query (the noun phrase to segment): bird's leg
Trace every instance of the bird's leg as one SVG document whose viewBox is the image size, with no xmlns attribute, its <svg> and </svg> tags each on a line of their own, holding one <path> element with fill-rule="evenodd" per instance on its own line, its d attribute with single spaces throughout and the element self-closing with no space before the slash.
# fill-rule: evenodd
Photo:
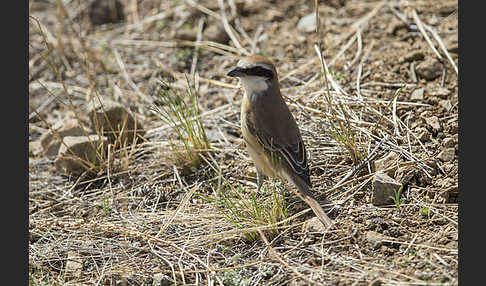
<svg viewBox="0 0 486 286">
<path fill-rule="evenodd" d="M 261 171 L 257 169 L 257 193 L 259 193 L 261 187 L 262 187 L 264 179 L 264 175 Z"/>
</svg>

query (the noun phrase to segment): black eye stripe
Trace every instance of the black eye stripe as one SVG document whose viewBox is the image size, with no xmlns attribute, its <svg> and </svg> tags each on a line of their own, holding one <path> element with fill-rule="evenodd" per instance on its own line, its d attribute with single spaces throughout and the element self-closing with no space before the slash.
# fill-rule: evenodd
<svg viewBox="0 0 486 286">
<path fill-rule="evenodd" d="M 274 75 L 272 70 L 267 69 L 260 66 L 254 66 L 256 67 L 247 68 L 243 70 L 244 73 L 249 76 L 259 76 L 267 78 L 273 78 Z"/>
</svg>

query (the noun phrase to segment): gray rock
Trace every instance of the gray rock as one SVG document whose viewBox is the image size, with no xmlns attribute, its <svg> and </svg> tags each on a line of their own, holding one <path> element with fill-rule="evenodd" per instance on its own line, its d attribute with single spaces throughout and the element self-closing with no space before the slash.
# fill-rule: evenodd
<svg viewBox="0 0 486 286">
<path fill-rule="evenodd" d="M 386 174 L 380 171 L 375 173 L 372 183 L 372 205 L 379 206 L 390 205 L 394 203 L 392 198 L 389 197 L 395 197 L 395 194 L 402 185 Z"/>
<path fill-rule="evenodd" d="M 326 230 L 324 226 L 320 220 L 316 217 L 315 216 L 310 219 L 304 222 L 302 229 L 303 232 L 318 232 L 322 233 Z"/>
<path fill-rule="evenodd" d="M 64 144 L 61 144 L 58 156 L 54 162 L 57 170 L 69 175 L 79 175 L 90 168 L 90 165 L 99 165 L 104 157 L 107 149 L 108 139 L 105 137 L 101 137 L 97 135 L 91 135 L 89 136 L 67 136 L 63 138 Z M 103 156 L 101 159 L 97 153 Z"/>
<path fill-rule="evenodd" d="M 172 283 L 172 279 L 170 278 L 166 275 L 161 273 L 158 273 L 154 275 L 153 280 L 153 286 L 168 286 L 173 285 Z"/>
<path fill-rule="evenodd" d="M 39 141 L 33 141 L 29 142 L 29 156 L 36 157 L 42 154 L 42 149 L 41 145 Z"/>
<path fill-rule="evenodd" d="M 398 166 L 398 164 L 399 154 L 393 151 L 390 151 L 386 156 L 375 161 L 374 166 L 375 164 L 375 170 L 378 171 L 384 171 L 385 173 L 385 169 L 389 168 L 391 170 L 386 171 L 386 174 L 390 175 L 394 174 Z M 392 168 L 389 167 L 395 166 Z"/>
<path fill-rule="evenodd" d="M 430 95 L 433 96 L 438 97 L 444 99 L 446 99 L 449 95 L 451 93 L 449 89 L 444 87 L 440 87 L 436 90 L 431 91 Z"/>
<path fill-rule="evenodd" d="M 310 13 L 312 14 L 309 14 L 300 18 L 297 24 L 297 28 L 299 31 L 306 32 L 311 32 L 315 31 L 316 27 L 316 17 L 315 13 Z"/>
<path fill-rule="evenodd" d="M 415 177 L 416 171 L 415 167 L 413 166 L 402 166 L 397 169 L 395 173 L 395 180 L 399 183 L 403 185 L 407 184 Z"/>
<path fill-rule="evenodd" d="M 445 37 L 443 40 L 445 46 L 448 52 L 449 51 L 451 53 L 458 53 L 458 38 L 457 34 L 453 34 L 448 37 Z"/>
<path fill-rule="evenodd" d="M 442 145 L 447 148 L 453 147 L 455 144 L 454 139 L 452 137 L 448 137 L 443 140 Z"/>
<path fill-rule="evenodd" d="M 55 157 L 58 153 L 59 149 L 61 145 L 61 139 L 67 136 L 82 136 L 86 133 L 87 134 L 91 133 L 91 129 L 85 126 L 83 132 L 83 129 L 79 123 L 75 118 L 66 118 L 54 124 L 51 128 L 61 137 L 60 138 L 50 130 L 42 135 L 40 139 L 40 143 L 42 147 L 44 154 L 49 157 Z"/>
<path fill-rule="evenodd" d="M 442 66 L 440 62 L 438 60 L 434 59 L 428 59 L 424 61 L 417 65 L 416 70 L 418 76 L 427 80 L 433 80 L 438 77 L 442 75 Z"/>
<path fill-rule="evenodd" d="M 420 88 L 416 89 L 412 92 L 411 99 L 413 101 L 423 101 L 424 97 L 424 88 Z"/>
<path fill-rule="evenodd" d="M 116 23 L 124 20 L 125 18 L 124 12 L 123 10 L 124 8 L 121 2 L 117 0 L 96 0 L 91 2 L 90 6 L 88 8 L 88 15 L 90 20 L 92 24 L 96 25 L 100 25 L 108 23 Z"/>
<path fill-rule="evenodd" d="M 388 238 L 384 235 L 374 231 L 367 231 L 365 235 L 365 240 L 369 243 L 370 243 L 373 249 L 378 249 L 383 245 L 383 241 Z"/>
<path fill-rule="evenodd" d="M 421 142 L 425 142 L 429 140 L 431 136 L 430 132 L 425 128 L 423 127 L 419 127 L 416 129 L 417 135 L 418 133 L 417 137 Z"/>
<path fill-rule="evenodd" d="M 450 147 L 442 150 L 437 156 L 438 159 L 444 162 L 451 162 L 455 157 L 455 148 L 451 147 Z"/>
<path fill-rule="evenodd" d="M 432 132 L 436 133 L 440 131 L 441 129 L 440 121 L 439 120 L 437 116 L 433 116 L 425 118 L 425 120 L 429 127 L 431 128 Z"/>
<path fill-rule="evenodd" d="M 440 100 L 439 102 L 439 106 L 440 106 L 448 112 L 452 110 L 452 104 L 450 100 Z"/>
<path fill-rule="evenodd" d="M 412 51 L 406 54 L 399 59 L 400 62 L 410 62 L 424 59 L 424 55 L 423 51 L 419 50 L 415 50 L 417 51 Z"/>
<path fill-rule="evenodd" d="M 116 141 L 129 144 L 133 142 L 135 136 L 143 136 L 144 133 L 142 124 L 138 122 L 134 118 L 123 105 L 112 100 L 106 99 L 102 99 L 101 104 L 97 101 L 95 104 L 91 104 L 89 108 L 89 115 L 91 122 L 91 127 L 97 134 L 108 137 L 110 144 Z"/>
</svg>

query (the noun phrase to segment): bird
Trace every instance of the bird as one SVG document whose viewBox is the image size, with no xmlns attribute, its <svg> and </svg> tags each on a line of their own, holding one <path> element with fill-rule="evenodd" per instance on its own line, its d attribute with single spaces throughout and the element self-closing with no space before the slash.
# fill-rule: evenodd
<svg viewBox="0 0 486 286">
<path fill-rule="evenodd" d="M 283 182 L 291 183 L 295 186 L 293 190 L 297 196 L 309 205 L 317 217 L 326 228 L 332 227 L 332 222 L 311 192 L 312 185 L 310 180 L 307 153 L 299 128 L 280 91 L 278 76 L 274 63 L 266 57 L 256 54 L 240 58 L 235 67 L 228 72 L 226 76 L 239 78 L 240 83 L 244 90 L 244 94 L 241 104 L 240 127 L 247 151 L 256 168 L 257 178 L 257 192 L 261 187 L 265 177 L 277 177 Z"/>
</svg>

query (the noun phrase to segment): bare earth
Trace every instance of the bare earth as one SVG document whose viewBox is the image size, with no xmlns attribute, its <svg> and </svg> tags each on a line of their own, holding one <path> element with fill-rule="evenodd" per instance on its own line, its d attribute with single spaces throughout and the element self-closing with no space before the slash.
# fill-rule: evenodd
<svg viewBox="0 0 486 286">
<path fill-rule="evenodd" d="M 29 269 L 30 285 L 153 285 L 161 279 L 160 285 L 445 285 L 458 285 L 458 108 L 457 1 L 383 1 L 335 0 L 319 1 L 319 35 L 311 24 L 308 32 L 297 29 L 300 18 L 315 12 L 314 1 L 257 1 L 253 0 L 201 1 L 122 0 L 124 21 L 95 26 L 89 19 L 89 1 L 70 1 L 38 0 L 29 2 L 29 103 L 31 116 L 29 120 Z M 308 225 L 313 213 L 289 191 L 284 192 L 288 219 L 275 233 L 248 239 L 248 230 L 226 220 L 223 209 L 217 207 L 214 182 L 227 181 L 263 203 L 269 197 L 255 192 L 256 173 L 245 149 L 239 128 L 239 109 L 242 93 L 237 81 L 224 75 L 241 56 L 255 51 L 272 59 L 277 68 L 283 94 L 300 128 L 310 156 L 311 179 L 315 197 L 335 201 L 334 228 L 327 231 Z M 88 104 L 98 97 L 109 98 L 124 105 L 143 126 L 145 133 L 142 139 L 128 149 L 113 153 L 111 160 L 92 176 L 68 176 L 55 169 L 54 156 L 46 157 L 39 144 L 39 138 L 58 122 L 76 113 L 84 121 Z M 200 118 L 212 147 L 197 169 L 177 164 L 170 157 L 170 143 L 180 139 L 151 109 L 150 94 L 156 77 L 173 78 L 173 86 L 183 90 L 186 84 L 185 74 L 189 77 L 200 105 Z M 373 177 L 384 161 L 388 175 L 404 185 L 404 200 L 400 207 L 372 205 Z M 362 160 L 387 135 L 372 161 L 341 185 L 335 186 L 355 165 L 349 152 L 332 133 L 339 129 L 339 122 L 349 125 Z M 320 43 L 331 81 L 328 89 L 315 46 Z M 227 18 L 231 28 L 221 25 Z M 275 187 L 271 181 L 266 181 L 267 188 Z"/>
</svg>

